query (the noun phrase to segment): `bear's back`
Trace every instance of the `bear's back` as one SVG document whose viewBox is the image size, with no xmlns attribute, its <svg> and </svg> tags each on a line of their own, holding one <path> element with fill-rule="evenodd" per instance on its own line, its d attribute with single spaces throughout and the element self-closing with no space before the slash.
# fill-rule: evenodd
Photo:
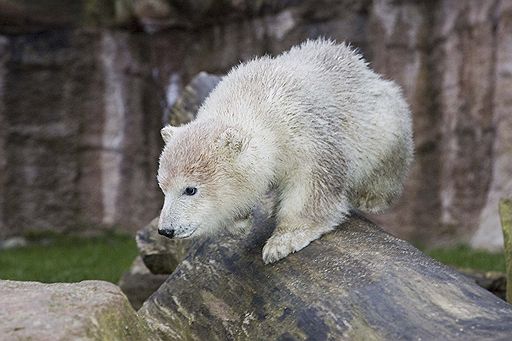
<svg viewBox="0 0 512 341">
<path fill-rule="evenodd" d="M 321 162 L 328 160 L 331 171 L 336 167 L 353 169 L 359 181 L 372 171 L 375 165 L 381 163 L 381 158 L 398 149 L 408 160 L 412 155 L 409 110 L 398 87 L 392 82 L 385 80 L 368 68 L 367 64 L 357 52 L 345 44 L 336 44 L 331 41 L 317 40 L 306 42 L 274 58 L 266 56 L 258 58 L 236 67 L 221 81 L 202 106 L 197 118 L 212 118 L 247 127 L 265 127 L 271 130 L 288 154 L 295 154 L 304 161 Z"/>
</svg>

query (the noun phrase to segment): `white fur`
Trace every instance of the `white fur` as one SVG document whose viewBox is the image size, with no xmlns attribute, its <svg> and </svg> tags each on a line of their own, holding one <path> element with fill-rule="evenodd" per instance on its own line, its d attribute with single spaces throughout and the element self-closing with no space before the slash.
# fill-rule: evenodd
<svg viewBox="0 0 512 341">
<path fill-rule="evenodd" d="M 400 90 L 393 82 L 385 80 L 370 70 L 360 55 L 346 45 L 324 40 L 306 42 L 275 58 L 263 57 L 235 67 L 218 85 L 199 110 L 196 120 L 185 126 L 162 131 L 167 144 L 162 154 L 159 175 L 160 184 L 167 196 L 160 222 L 161 227 L 174 225 L 178 236 L 185 235 L 194 227 L 194 235 L 228 225 L 247 216 L 251 208 L 271 187 L 278 192 L 277 227 L 263 249 L 263 258 L 266 263 L 273 262 L 301 249 L 345 220 L 352 207 L 371 212 L 383 210 L 400 194 L 403 181 L 413 157 L 413 148 L 410 113 Z M 203 196 L 184 198 L 178 193 L 190 183 L 195 183 L 209 193 Z M 187 162 L 192 162 L 211 176 L 198 182 L 198 174 L 193 175 L 187 167 Z M 173 166 L 179 177 L 167 174 Z M 171 190 L 172 185 L 179 189 Z"/>
</svg>

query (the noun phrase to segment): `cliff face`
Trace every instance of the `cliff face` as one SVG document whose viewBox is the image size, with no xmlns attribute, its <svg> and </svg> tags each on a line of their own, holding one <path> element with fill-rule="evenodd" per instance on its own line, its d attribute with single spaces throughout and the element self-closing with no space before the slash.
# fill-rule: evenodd
<svg viewBox="0 0 512 341">
<path fill-rule="evenodd" d="M 402 198 L 393 211 L 377 218 L 383 225 L 398 227 L 393 232 L 402 237 L 426 242 L 464 240 L 479 246 L 494 247 L 501 245 L 497 213 L 497 199 L 512 194 L 512 101 L 509 94 L 512 87 L 512 4 L 508 1 L 380 1 L 198 1 L 156 0 L 120 1 L 100 8 L 96 1 L 84 1 L 59 11 L 59 21 L 49 25 L 44 5 L 32 5 L 30 1 L 0 1 L 0 18 L 8 18 L 0 27 L 0 97 L 0 235 L 14 234 L 29 229 L 65 229 L 94 224 L 119 225 L 132 229 L 148 221 L 158 213 L 161 199 L 155 180 L 160 141 L 158 129 L 169 118 L 170 108 L 188 81 L 199 72 L 223 73 L 240 60 L 267 53 L 278 53 L 308 38 L 323 36 L 349 41 L 359 47 L 374 69 L 402 86 L 414 113 L 416 161 Z"/>
<path fill-rule="evenodd" d="M 159 100 L 153 84 L 147 80 L 151 74 L 140 52 L 144 49 L 128 35 L 111 32 L 88 32 L 76 30 L 61 30 L 27 34 L 9 37 L 7 61 L 4 65 L 2 113 L 4 167 L 3 176 L 3 233 L 18 233 L 26 229 L 56 229 L 83 228 L 92 224 L 136 226 L 154 216 L 160 205 L 155 176 L 160 145 L 159 130 L 161 123 Z"/>
</svg>

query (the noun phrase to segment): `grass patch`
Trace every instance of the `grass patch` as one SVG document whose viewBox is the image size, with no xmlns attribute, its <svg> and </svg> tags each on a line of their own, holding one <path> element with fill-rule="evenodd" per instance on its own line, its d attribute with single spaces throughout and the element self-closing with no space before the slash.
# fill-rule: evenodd
<svg viewBox="0 0 512 341">
<path fill-rule="evenodd" d="M 34 239 L 52 239 L 48 245 L 44 245 L 39 242 L 25 247 L 0 251 L 0 279 L 31 281 L 37 281 L 49 283 L 56 282 L 76 282 L 84 280 L 102 280 L 117 283 L 123 273 L 129 269 L 131 263 L 138 253 L 133 236 L 112 233 L 101 236 L 88 238 L 73 236 L 52 235 L 48 236 L 39 236 Z M 474 269 L 484 271 L 496 271 L 505 272 L 505 261 L 503 253 L 492 253 L 485 251 L 472 249 L 467 246 L 462 246 L 427 249 L 423 249 L 425 253 L 443 263 L 454 267 Z"/>
<path fill-rule="evenodd" d="M 471 269 L 485 271 L 494 271 L 505 272 L 505 258 L 503 252 L 494 253 L 482 250 L 476 250 L 464 245 L 454 246 L 456 247 L 442 248 L 435 248 L 423 251 L 431 257 L 443 263 L 454 267 Z"/>
<path fill-rule="evenodd" d="M 56 282 L 75 282 L 92 279 L 109 281 L 116 284 L 123 273 L 130 267 L 131 263 L 138 253 L 133 236 L 111 233 L 101 236 L 88 238 L 72 236 L 52 236 L 49 244 L 45 245 L 38 243 L 24 247 L 14 249 L 0 250 L 0 279 L 31 281 L 37 281 L 49 283 Z"/>
</svg>

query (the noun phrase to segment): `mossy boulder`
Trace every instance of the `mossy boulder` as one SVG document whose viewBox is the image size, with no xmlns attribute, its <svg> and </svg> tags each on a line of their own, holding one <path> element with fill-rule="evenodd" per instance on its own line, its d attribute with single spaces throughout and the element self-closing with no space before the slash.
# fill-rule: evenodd
<svg viewBox="0 0 512 341">
<path fill-rule="evenodd" d="M 35 282 L 0 281 L 0 340 L 74 340 L 151 340 L 156 339 L 143 320 L 139 318 L 120 289 L 111 283 L 100 281 L 85 281 L 78 283 L 65 283 L 47 284 Z"/>
</svg>

